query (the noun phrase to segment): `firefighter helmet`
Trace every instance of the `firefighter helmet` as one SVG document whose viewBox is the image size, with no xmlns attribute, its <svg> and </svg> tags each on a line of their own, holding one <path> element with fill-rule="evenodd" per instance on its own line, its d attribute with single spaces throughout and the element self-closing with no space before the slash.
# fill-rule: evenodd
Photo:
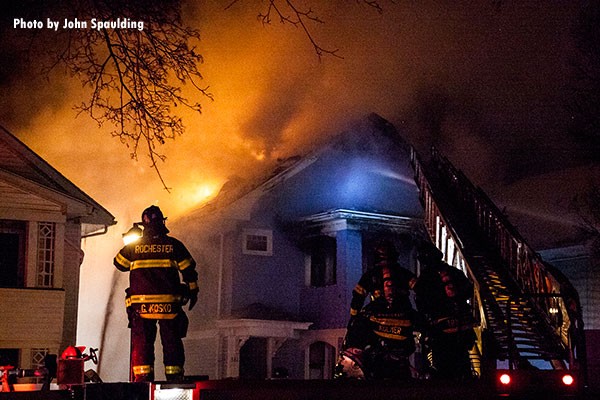
<svg viewBox="0 0 600 400">
<path fill-rule="evenodd" d="M 429 241 L 423 241 L 418 247 L 417 252 L 418 250 L 418 259 L 423 262 L 428 263 L 437 261 L 441 261 L 443 258 L 443 254 L 434 244 Z"/>
<path fill-rule="evenodd" d="M 142 214 L 142 222 L 144 226 L 148 225 L 163 224 L 166 219 L 163 214 L 159 207 L 152 205 L 144 210 Z"/>
<path fill-rule="evenodd" d="M 61 355 L 61 359 L 65 360 L 68 359 L 79 359 L 83 358 L 83 351 L 84 351 L 86 347 L 84 346 L 70 346 L 65 349 Z"/>
<path fill-rule="evenodd" d="M 166 219 L 158 206 L 152 205 L 144 210 L 142 214 L 142 223 L 144 227 L 144 230 L 152 233 L 165 234 L 169 232 L 165 225 L 165 221 Z"/>
<path fill-rule="evenodd" d="M 375 255 L 377 262 L 382 261 L 394 262 L 398 259 L 399 254 L 394 245 L 390 240 L 385 239 L 377 242 L 375 246 Z"/>
</svg>

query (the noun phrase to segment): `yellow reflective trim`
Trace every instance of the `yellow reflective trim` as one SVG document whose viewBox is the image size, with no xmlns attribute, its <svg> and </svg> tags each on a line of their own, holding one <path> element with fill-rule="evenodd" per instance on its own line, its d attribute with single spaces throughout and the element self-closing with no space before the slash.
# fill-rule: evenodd
<svg viewBox="0 0 600 400">
<path fill-rule="evenodd" d="M 376 323 L 380 325 L 391 326 L 409 327 L 413 325 L 412 324 L 410 320 L 406 320 L 390 318 L 378 318 L 373 316 L 369 318 L 371 321 Z"/>
<path fill-rule="evenodd" d="M 147 260 L 138 260 L 131 262 L 131 270 L 142 268 L 167 268 L 176 267 L 176 262 L 168 259 L 149 259 Z"/>
<path fill-rule="evenodd" d="M 188 282 L 188 287 L 191 291 L 192 290 L 198 289 L 198 284 L 195 280 L 194 282 Z"/>
<path fill-rule="evenodd" d="M 375 334 L 381 337 L 390 339 L 399 340 L 404 340 L 408 338 L 405 336 L 392 334 L 376 331 L 375 330 Z"/>
<path fill-rule="evenodd" d="M 133 366 L 133 371 L 135 375 L 148 374 L 152 373 L 153 368 L 152 367 L 151 365 L 139 365 L 137 366 Z"/>
<path fill-rule="evenodd" d="M 130 304 L 137 303 L 173 303 L 181 301 L 181 296 L 177 295 L 165 294 L 157 294 L 153 295 L 133 295 L 129 297 Z"/>
<path fill-rule="evenodd" d="M 127 269 L 130 269 L 131 267 L 131 262 L 127 259 L 119 252 L 116 256 L 115 259 L 116 262 L 120 265 Z"/>
<path fill-rule="evenodd" d="M 178 263 L 178 266 L 179 270 L 183 270 L 187 268 L 192 264 L 192 259 L 190 258 L 188 258 Z"/>
<path fill-rule="evenodd" d="M 183 372 L 183 367 L 181 366 L 167 366 L 166 364 L 165 369 L 165 374 L 169 374 L 170 375 L 175 374 L 179 374 Z"/>
<path fill-rule="evenodd" d="M 409 283 L 409 288 L 412 289 L 413 289 L 417 282 L 417 279 L 416 278 L 412 278 Z"/>
<path fill-rule="evenodd" d="M 362 296 L 365 296 L 366 294 L 366 290 L 361 286 L 357 284 L 354 289 L 355 292 Z"/>
<path fill-rule="evenodd" d="M 169 314 L 149 313 L 141 313 L 138 315 L 142 318 L 147 319 L 169 319 L 167 320 L 173 319 L 178 315 L 176 314 Z"/>
<path fill-rule="evenodd" d="M 169 268 L 176 267 L 176 262 L 171 260 L 165 259 L 151 259 L 147 260 L 137 260 L 132 262 L 131 269 L 146 268 Z"/>
</svg>

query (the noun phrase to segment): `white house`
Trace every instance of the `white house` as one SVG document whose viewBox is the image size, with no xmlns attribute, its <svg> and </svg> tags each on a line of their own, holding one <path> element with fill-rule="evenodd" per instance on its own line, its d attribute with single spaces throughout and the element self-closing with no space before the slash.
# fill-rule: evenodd
<svg viewBox="0 0 600 400">
<path fill-rule="evenodd" d="M 58 354 L 68 346 L 75 344 L 77 320 L 79 269 L 84 256 L 81 246 L 82 238 L 104 233 L 115 221 L 112 215 L 5 129 L 0 126 L 0 311 L 0 357 L 4 363 L 23 368 L 33 368 L 40 364 L 47 353 Z"/>
</svg>

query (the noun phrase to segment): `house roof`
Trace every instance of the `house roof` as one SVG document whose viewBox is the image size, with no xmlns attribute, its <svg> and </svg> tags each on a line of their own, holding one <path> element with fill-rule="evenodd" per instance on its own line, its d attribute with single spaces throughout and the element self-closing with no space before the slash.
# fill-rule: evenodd
<svg viewBox="0 0 600 400">
<path fill-rule="evenodd" d="M 378 115 L 373 113 L 360 120 L 349 129 L 333 136 L 330 140 L 307 152 L 278 161 L 277 165 L 269 172 L 257 177 L 253 181 L 231 180 L 224 185 L 217 197 L 188 216 L 193 218 L 198 215 L 212 214 L 226 209 L 228 217 L 247 217 L 256 200 L 266 193 L 283 186 L 282 182 L 293 182 L 288 189 L 283 189 L 278 211 L 288 220 L 297 220 L 303 217 L 340 208 L 371 212 L 379 212 L 393 214 L 397 211 L 402 215 L 419 218 L 421 213 L 421 207 L 418 201 L 417 191 L 409 161 L 409 145 L 392 124 Z M 338 188 L 337 193 L 332 193 L 335 189 L 331 183 L 323 180 L 332 178 L 321 178 L 323 168 L 338 163 L 338 170 L 333 178 L 337 183 L 351 179 L 350 175 L 356 176 L 358 171 L 371 174 L 366 182 L 352 182 L 352 184 L 367 186 L 377 180 L 386 181 L 388 185 L 407 185 L 403 191 L 407 194 L 401 199 L 391 197 L 387 204 L 378 203 L 379 200 L 367 195 L 360 198 L 346 198 L 349 192 L 348 188 Z M 381 157 L 390 163 L 395 164 L 394 170 L 383 171 L 377 164 L 371 164 L 376 157 Z M 299 186 L 304 185 L 304 190 L 309 180 L 314 187 L 314 192 L 299 190 Z M 304 205 L 317 198 L 321 203 L 310 208 Z M 304 199 L 298 199 L 298 191 L 303 193 Z M 360 160 L 350 162 L 348 155 Z M 402 210 L 395 209 L 395 205 L 402 205 Z M 374 194 L 377 190 L 371 190 L 370 195 Z M 381 192 L 386 189 L 377 188 Z M 391 201 L 396 203 L 390 207 Z"/>
<path fill-rule="evenodd" d="M 18 177 L 52 192 L 57 193 L 67 198 L 85 205 L 85 212 L 77 212 L 77 215 L 69 215 L 69 217 L 80 218 L 82 223 L 97 225 L 114 225 L 116 222 L 113 215 L 54 168 L 6 129 L 0 125 L 0 171 L 8 175 Z"/>
</svg>

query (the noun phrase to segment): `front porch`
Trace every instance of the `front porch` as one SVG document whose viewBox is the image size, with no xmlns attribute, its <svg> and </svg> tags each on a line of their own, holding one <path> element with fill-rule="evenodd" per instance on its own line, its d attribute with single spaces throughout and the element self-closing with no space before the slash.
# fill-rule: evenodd
<svg viewBox="0 0 600 400">
<path fill-rule="evenodd" d="M 285 342 L 290 339 L 299 339 L 301 332 L 307 331 L 311 324 L 310 322 L 281 321 L 276 320 L 242 319 L 232 319 L 228 320 L 220 320 L 216 322 L 219 350 L 219 357 L 216 374 L 217 378 L 238 378 L 273 379 L 273 360 L 276 353 Z"/>
</svg>

